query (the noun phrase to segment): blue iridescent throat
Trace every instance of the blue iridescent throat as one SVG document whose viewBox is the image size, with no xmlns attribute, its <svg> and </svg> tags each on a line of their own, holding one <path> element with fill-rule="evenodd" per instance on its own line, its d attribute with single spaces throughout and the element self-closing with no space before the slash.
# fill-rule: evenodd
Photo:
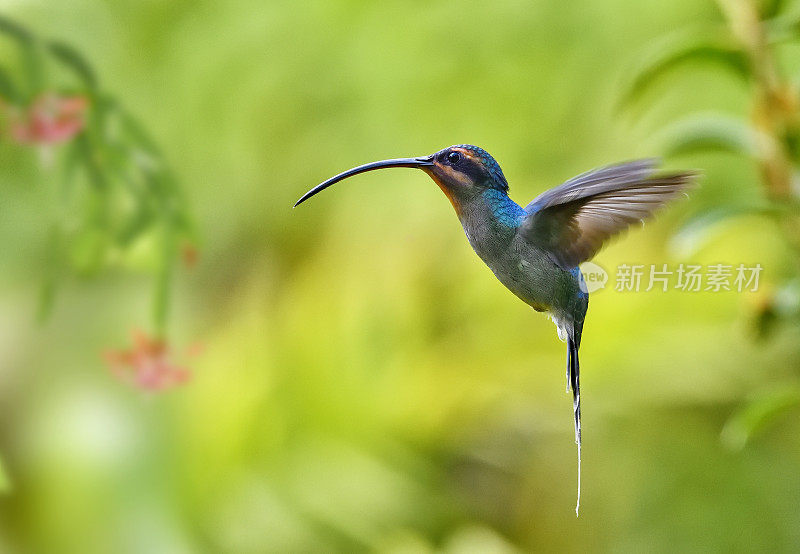
<svg viewBox="0 0 800 554">
<path fill-rule="evenodd" d="M 502 224 L 509 227 L 516 227 L 520 225 L 527 213 L 503 191 L 492 188 L 487 188 L 482 194 L 497 221 Z"/>
</svg>

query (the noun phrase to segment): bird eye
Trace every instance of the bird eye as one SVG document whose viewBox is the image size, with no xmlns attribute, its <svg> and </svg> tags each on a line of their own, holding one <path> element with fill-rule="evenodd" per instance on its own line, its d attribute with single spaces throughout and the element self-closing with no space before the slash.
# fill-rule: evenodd
<svg viewBox="0 0 800 554">
<path fill-rule="evenodd" d="M 451 152 L 447 154 L 447 159 L 450 164 L 455 164 L 459 162 L 461 158 L 461 155 L 457 152 Z"/>
</svg>

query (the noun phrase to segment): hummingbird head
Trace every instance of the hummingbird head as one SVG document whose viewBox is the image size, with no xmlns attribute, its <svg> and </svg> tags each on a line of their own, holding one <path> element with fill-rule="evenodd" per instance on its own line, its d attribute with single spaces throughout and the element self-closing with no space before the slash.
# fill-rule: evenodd
<svg viewBox="0 0 800 554">
<path fill-rule="evenodd" d="M 430 156 L 433 165 L 426 171 L 452 202 L 458 212 L 461 204 L 487 189 L 494 189 L 506 193 L 509 187 L 506 179 L 499 165 L 491 155 L 480 147 L 465 144 L 448 147 Z"/>
<path fill-rule="evenodd" d="M 421 169 L 426 172 L 450 199 L 458 212 L 461 204 L 487 189 L 494 189 L 504 192 L 508 191 L 508 184 L 500 167 L 491 155 L 481 148 L 471 145 L 455 145 L 439 151 L 431 155 L 422 157 L 392 159 L 375 162 L 356 167 L 332 177 L 309 191 L 296 202 L 296 206 L 323 190 L 340 181 L 357 174 L 379 169 L 395 167 L 407 167 Z"/>
</svg>

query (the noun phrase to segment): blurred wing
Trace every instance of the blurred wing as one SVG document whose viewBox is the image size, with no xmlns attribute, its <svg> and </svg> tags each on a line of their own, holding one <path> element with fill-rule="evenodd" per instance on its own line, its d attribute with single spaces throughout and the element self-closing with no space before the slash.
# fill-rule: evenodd
<svg viewBox="0 0 800 554">
<path fill-rule="evenodd" d="M 678 196 L 692 184 L 696 175 L 689 172 L 653 175 L 657 160 L 641 160 L 598 169 L 582 174 L 540 195 L 526 207 L 527 216 L 520 227 L 519 232 L 529 243 L 546 250 L 560 267 L 569 269 L 593 257 L 608 239 L 624 230 L 633 223 L 645 221 L 661 206 Z"/>
</svg>

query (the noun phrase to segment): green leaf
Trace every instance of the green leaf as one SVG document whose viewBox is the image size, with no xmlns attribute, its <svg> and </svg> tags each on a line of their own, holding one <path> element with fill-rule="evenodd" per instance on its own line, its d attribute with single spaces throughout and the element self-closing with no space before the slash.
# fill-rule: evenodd
<svg viewBox="0 0 800 554">
<path fill-rule="evenodd" d="M 795 167 L 800 160 L 800 129 L 796 128 L 792 126 L 784 130 L 783 139 L 787 152 L 795 163 Z"/>
<path fill-rule="evenodd" d="M 739 217 L 758 214 L 763 215 L 775 214 L 775 208 L 766 205 L 760 206 L 727 205 L 710 211 L 704 212 L 698 216 L 691 219 L 678 230 L 669 241 L 669 249 L 677 258 L 688 258 L 692 256 L 714 237 L 719 235 L 725 230 L 724 226 Z"/>
<path fill-rule="evenodd" d="M 773 296 L 773 301 L 777 315 L 783 318 L 788 318 L 797 317 L 800 312 L 800 279 L 792 279 L 779 288 Z"/>
<path fill-rule="evenodd" d="M 762 19 L 768 19 L 777 16 L 784 8 L 786 4 L 786 0 L 761 0 L 758 2 L 759 6 L 759 13 Z"/>
<path fill-rule="evenodd" d="M 751 73 L 750 65 L 745 54 L 731 41 L 727 39 L 709 39 L 691 40 L 684 36 L 674 44 L 659 49 L 659 53 L 650 60 L 643 63 L 639 70 L 635 72 L 621 97 L 620 104 L 625 106 L 631 104 L 638 100 L 656 83 L 679 67 L 692 63 L 711 64 L 719 66 L 728 70 L 745 81 L 749 80 Z"/>
<path fill-rule="evenodd" d="M 0 66 L 0 95 L 3 99 L 12 103 L 17 104 L 23 100 L 18 89 L 15 84 L 13 79 L 5 66 Z"/>
<path fill-rule="evenodd" d="M 22 52 L 22 63 L 27 79 L 27 84 L 28 96 L 32 98 L 41 93 L 45 85 L 45 71 L 41 45 L 35 41 L 24 45 Z"/>
<path fill-rule="evenodd" d="M 116 111 L 123 129 L 128 138 L 141 148 L 145 150 L 152 156 L 161 158 L 162 154 L 160 149 L 141 123 L 127 111 L 117 104 L 114 105 Z"/>
<path fill-rule="evenodd" d="M 97 79 L 93 70 L 83 56 L 70 46 L 66 44 L 56 41 L 51 41 L 46 45 L 51 54 L 58 60 L 73 71 L 83 82 L 88 88 L 93 90 L 97 88 Z"/>
<path fill-rule="evenodd" d="M 678 155 L 703 151 L 720 151 L 752 157 L 757 156 L 758 144 L 758 137 L 757 132 L 740 119 L 722 114 L 698 114 L 679 121 L 669 126 L 663 133 L 661 141 L 666 155 Z"/>
<path fill-rule="evenodd" d="M 85 132 L 76 137 L 74 142 L 79 150 L 79 157 L 85 167 L 90 183 L 94 188 L 96 192 L 105 191 L 108 187 L 108 179 L 97 159 L 97 153 L 92 143 Z"/>
<path fill-rule="evenodd" d="M 28 96 L 32 97 L 41 91 L 44 81 L 44 74 L 43 61 L 41 55 L 41 46 L 37 40 L 35 35 L 26 28 L 12 20 L 6 17 L 0 16 L 0 33 L 6 34 L 17 42 L 21 49 L 21 57 L 22 67 L 25 73 L 27 80 L 27 92 Z"/>
<path fill-rule="evenodd" d="M 89 112 L 89 119 L 87 127 L 87 133 L 93 135 L 98 142 L 103 143 L 109 141 L 108 132 L 109 127 L 108 122 L 109 115 L 115 107 L 116 101 L 108 95 L 95 93 L 92 100 L 92 108 Z"/>
<path fill-rule="evenodd" d="M 34 35 L 23 26 L 8 18 L 0 15 L 0 33 L 6 34 L 19 42 L 29 43 L 34 41 Z"/>
<path fill-rule="evenodd" d="M 768 293 L 768 296 L 756 305 L 752 322 L 756 337 L 761 340 L 766 339 L 777 329 L 779 324 L 798 319 L 800 312 L 800 279 L 792 279 L 781 286 L 777 291 Z"/>
<path fill-rule="evenodd" d="M 766 19 L 763 23 L 766 36 L 769 43 L 774 44 L 779 44 L 785 42 L 789 42 L 800 38 L 800 12 L 795 10 L 791 12 Z"/>
<path fill-rule="evenodd" d="M 116 244 L 122 248 L 126 248 L 143 233 L 148 230 L 154 221 L 154 216 L 152 212 L 144 206 L 140 206 L 136 213 L 125 223 L 116 235 Z"/>
<path fill-rule="evenodd" d="M 77 141 L 72 141 L 65 146 L 62 161 L 61 170 L 62 184 L 61 201 L 65 204 L 69 199 L 70 194 L 77 172 L 79 168 L 83 151 Z"/>
<path fill-rule="evenodd" d="M 728 420 L 721 433 L 721 440 L 727 447 L 733 450 L 741 450 L 744 446 L 783 414 L 794 408 L 800 406 L 800 385 L 793 384 L 767 391 L 763 391 L 751 400 Z"/>
</svg>

